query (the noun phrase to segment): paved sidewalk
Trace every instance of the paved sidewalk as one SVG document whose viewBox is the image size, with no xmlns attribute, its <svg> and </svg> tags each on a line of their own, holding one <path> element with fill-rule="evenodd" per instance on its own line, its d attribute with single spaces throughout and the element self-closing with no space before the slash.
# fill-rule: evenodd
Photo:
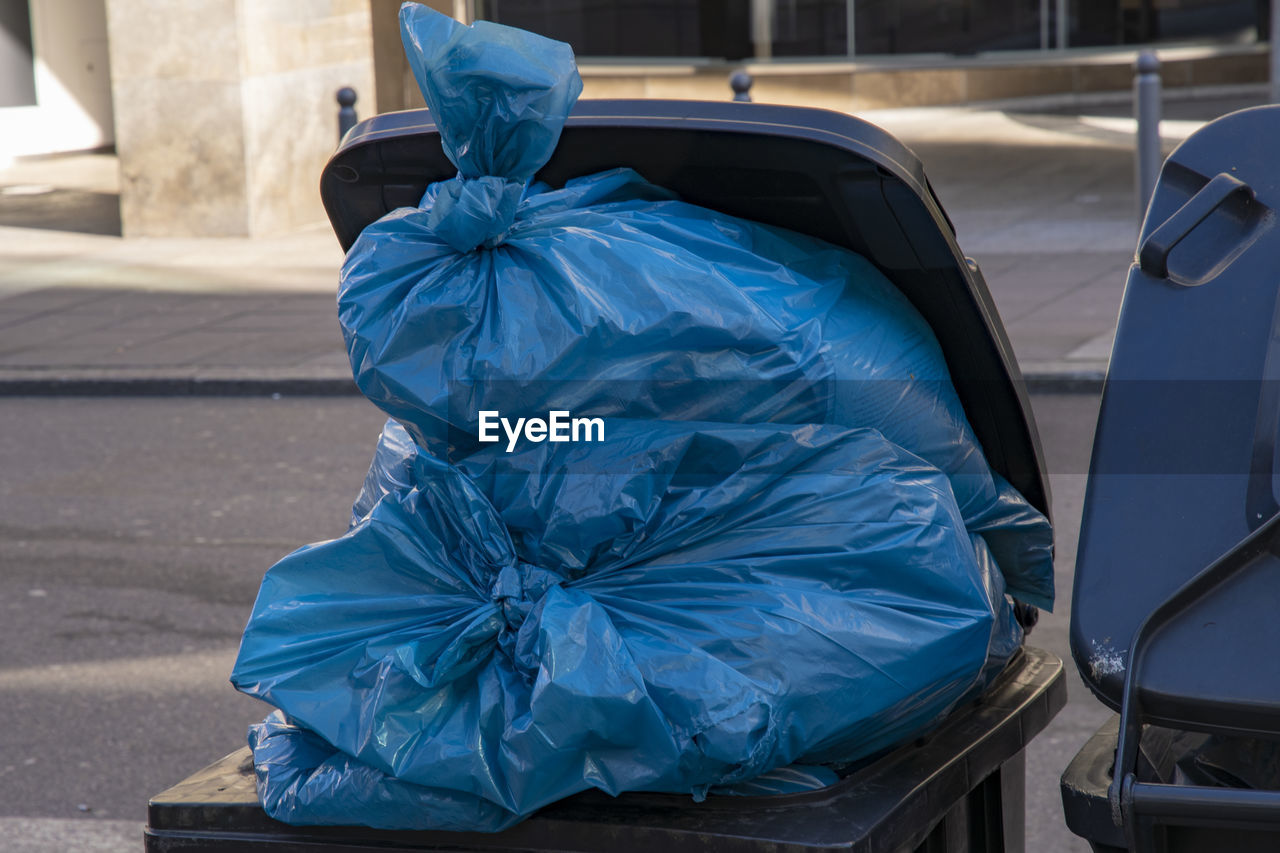
<svg viewBox="0 0 1280 853">
<path fill-rule="evenodd" d="M 347 393 L 353 390 L 336 318 L 335 295 L 341 252 L 327 227 L 270 239 L 121 240 L 114 206 L 115 160 L 106 154 L 19 161 L 0 173 L 0 393 Z M 1123 117 L 1128 105 L 1104 103 L 1086 107 L 929 108 L 866 113 L 864 117 L 887 128 L 915 150 L 957 229 L 959 244 L 983 269 L 1024 372 L 1032 382 L 1096 385 L 1105 370 L 1120 300 L 1138 229 L 1133 194 L 1132 122 Z M 1209 118 L 1262 101 L 1262 90 L 1223 90 L 1166 104 L 1165 141 L 1167 150 Z"/>
</svg>

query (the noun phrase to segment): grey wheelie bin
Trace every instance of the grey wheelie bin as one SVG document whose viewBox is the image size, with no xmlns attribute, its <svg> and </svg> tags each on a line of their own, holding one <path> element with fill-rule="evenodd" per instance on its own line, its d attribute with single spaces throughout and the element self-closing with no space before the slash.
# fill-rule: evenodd
<svg viewBox="0 0 1280 853">
<path fill-rule="evenodd" d="M 687 796 L 588 792 L 551 805 L 509 830 L 495 834 L 383 831 L 353 827 L 295 827 L 272 821 L 259 807 L 250 752 L 242 748 L 155 797 L 148 808 L 147 850 L 337 851 L 386 850 L 571 851 L 657 849 L 668 851 L 1022 851 L 1024 842 L 1024 748 L 1066 702 L 1062 663 L 1054 655 L 1029 647 L 1020 651 L 985 695 L 958 708 L 930 734 L 851 768 L 834 786 L 806 793 L 746 798 L 715 796 L 696 804 Z M 1039 441 L 1013 355 L 980 272 L 959 251 L 952 228 L 912 153 L 880 129 L 848 116 L 817 110 L 747 104 L 656 101 L 580 101 L 565 128 L 556 153 L 537 178 L 550 183 L 625 165 L 696 204 L 805 232 L 868 256 L 904 292 L 936 330 L 963 405 L 991 465 L 1047 516 L 1050 499 Z M 414 111 L 377 116 L 355 127 L 323 172 L 322 195 L 340 243 L 347 249 L 364 227 L 398 206 L 417 205 L 428 183 L 454 176 L 428 112 Z M 1034 611 L 1020 608 L 1025 623 Z"/>
<path fill-rule="evenodd" d="M 1141 232 L 1136 262 L 1130 271 L 1097 426 L 1075 578 L 1070 647 L 1082 677 L 1100 701 L 1119 713 L 1085 745 L 1061 778 L 1066 824 L 1100 851 L 1280 851 L 1280 488 L 1277 443 L 1280 433 L 1280 236 L 1274 211 L 1280 202 L 1280 168 L 1273 143 L 1280 131 L 1280 107 L 1262 107 L 1223 116 L 1184 141 L 1164 166 Z"/>
</svg>

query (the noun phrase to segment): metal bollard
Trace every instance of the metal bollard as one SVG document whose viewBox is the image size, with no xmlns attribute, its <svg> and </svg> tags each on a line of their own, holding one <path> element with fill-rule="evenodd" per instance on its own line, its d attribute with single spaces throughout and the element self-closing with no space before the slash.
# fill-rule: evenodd
<svg viewBox="0 0 1280 853">
<path fill-rule="evenodd" d="M 1280 42 L 1280 0 L 1271 0 L 1270 5 L 1270 62 L 1270 103 L 1275 104 L 1280 103 L 1280 49 L 1276 49 Z"/>
<path fill-rule="evenodd" d="M 1159 73 L 1160 63 L 1153 51 L 1142 51 L 1137 60 L 1134 88 L 1135 98 L 1136 138 L 1136 192 L 1140 223 L 1144 217 L 1154 189 L 1162 162 L 1159 128 L 1161 117 L 1161 79 Z"/>
<path fill-rule="evenodd" d="M 348 131 L 356 124 L 358 119 L 354 106 L 357 100 L 357 93 L 352 87 L 343 87 L 336 91 L 336 99 L 339 105 L 338 116 L 338 139 L 340 143 Z"/>
<path fill-rule="evenodd" d="M 753 79 L 750 74 L 742 70 L 734 72 L 730 77 L 729 84 L 734 94 L 732 100 L 739 102 L 751 102 L 750 89 L 753 83 Z"/>
</svg>

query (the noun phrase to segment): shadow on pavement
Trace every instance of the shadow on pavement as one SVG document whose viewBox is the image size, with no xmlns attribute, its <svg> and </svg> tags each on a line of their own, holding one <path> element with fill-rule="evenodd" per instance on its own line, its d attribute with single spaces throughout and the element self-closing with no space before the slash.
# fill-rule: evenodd
<svg viewBox="0 0 1280 853">
<path fill-rule="evenodd" d="M 118 194 L 76 189 L 58 188 L 41 185 L 19 185 L 0 186 L 0 226 L 20 227 L 112 236 L 121 236 L 122 232 Z"/>
</svg>

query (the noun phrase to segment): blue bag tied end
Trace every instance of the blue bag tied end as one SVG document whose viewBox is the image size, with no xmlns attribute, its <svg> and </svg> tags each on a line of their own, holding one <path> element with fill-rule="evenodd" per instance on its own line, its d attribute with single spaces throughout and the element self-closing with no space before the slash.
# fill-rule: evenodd
<svg viewBox="0 0 1280 853">
<path fill-rule="evenodd" d="M 461 253 L 500 245 L 513 223 L 526 184 L 553 154 L 565 122 L 583 87 L 570 46 L 527 32 L 482 21 L 469 27 L 418 3 L 405 3 L 400 10 L 401 35 L 410 65 L 438 129 L 445 154 L 458 169 L 458 176 L 437 186 L 427 224 L 440 239 Z"/>
<path fill-rule="evenodd" d="M 533 608 L 551 588 L 562 584 L 563 579 L 553 573 L 523 562 L 517 562 L 500 568 L 490 590 L 490 599 L 501 608 L 507 627 L 513 631 L 518 631 Z"/>
<path fill-rule="evenodd" d="M 524 182 L 489 176 L 470 179 L 460 176 L 442 183 L 437 188 L 435 203 L 428 216 L 427 225 L 442 240 L 460 253 L 467 253 L 479 247 L 492 248 L 500 244 L 506 236 L 513 222 L 524 188 Z"/>
</svg>

